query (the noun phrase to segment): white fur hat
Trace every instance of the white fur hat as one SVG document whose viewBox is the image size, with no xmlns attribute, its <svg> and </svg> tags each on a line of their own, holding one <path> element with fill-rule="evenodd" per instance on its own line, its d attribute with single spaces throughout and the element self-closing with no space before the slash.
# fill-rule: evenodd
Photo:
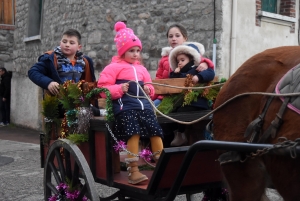
<svg viewBox="0 0 300 201">
<path fill-rule="evenodd" d="M 205 49 L 203 45 L 199 43 L 195 42 L 186 42 L 176 47 L 170 52 L 169 59 L 169 63 L 172 69 L 174 70 L 177 66 L 177 60 L 176 58 L 178 54 L 187 54 L 191 55 L 194 59 L 194 65 L 198 66 L 200 64 L 201 60 L 201 56 L 205 53 Z"/>
</svg>

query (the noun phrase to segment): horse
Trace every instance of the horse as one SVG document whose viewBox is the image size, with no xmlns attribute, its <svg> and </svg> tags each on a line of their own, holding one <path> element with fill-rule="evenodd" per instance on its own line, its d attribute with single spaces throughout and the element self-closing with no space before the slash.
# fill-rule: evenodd
<svg viewBox="0 0 300 201">
<path fill-rule="evenodd" d="M 249 142 L 249 137 L 244 137 L 245 132 L 251 122 L 257 118 L 262 112 L 269 98 L 265 95 L 247 95 L 236 98 L 225 104 L 224 103 L 237 95 L 250 92 L 256 92 L 273 93 L 277 84 L 288 71 L 300 63 L 300 46 L 284 46 L 265 50 L 255 55 L 250 58 L 241 65 L 233 75 L 229 78 L 220 91 L 214 103 L 214 108 L 222 107 L 213 114 L 213 131 L 214 139 L 222 141 L 245 142 Z M 265 154 L 243 162 L 234 162 L 221 164 L 221 169 L 223 173 L 225 181 L 228 187 L 231 201 L 259 201 L 263 199 L 265 190 L 269 185 L 270 180 L 273 186 L 284 199 L 286 201 L 291 201 L 300 200 L 300 160 L 294 159 L 288 155 L 270 154 Z M 300 115 L 293 110 L 286 108 L 282 116 L 282 124 L 277 130 L 275 136 L 270 136 L 261 143 L 272 144 L 276 144 L 280 138 L 284 137 L 289 140 L 294 141 L 300 137 L 299 125 L 300 119 Z M 281 106 L 283 102 L 279 97 L 275 96 L 268 106 L 264 116 L 263 124 L 261 126 L 258 138 L 261 138 L 263 134 L 270 126 Z"/>
</svg>

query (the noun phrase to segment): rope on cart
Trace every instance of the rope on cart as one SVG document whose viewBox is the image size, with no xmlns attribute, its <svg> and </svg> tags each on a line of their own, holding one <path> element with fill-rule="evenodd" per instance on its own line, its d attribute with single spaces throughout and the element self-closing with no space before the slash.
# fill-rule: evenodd
<svg viewBox="0 0 300 201">
<path fill-rule="evenodd" d="M 239 94 L 229 99 L 205 115 L 200 118 L 197 119 L 189 122 L 181 121 L 168 116 L 164 114 L 156 108 L 153 102 L 150 98 L 145 92 L 141 85 L 136 81 L 130 81 L 127 83 L 133 82 L 137 84 L 144 94 L 146 96 L 134 96 L 130 94 L 126 93 L 129 96 L 137 98 L 144 98 L 148 100 L 152 106 L 154 110 L 162 116 L 168 119 L 177 123 L 188 125 L 190 125 L 198 122 L 206 118 L 233 100 L 239 97 L 251 95 L 261 95 L 279 97 L 286 97 L 299 96 L 300 92 L 296 93 L 277 94 L 273 93 L 261 92 L 248 92 Z M 224 83 L 202 87 L 181 87 L 163 84 L 148 82 L 150 83 L 145 83 L 143 84 L 162 85 L 168 87 L 182 89 L 202 89 L 211 88 L 223 85 Z"/>
</svg>

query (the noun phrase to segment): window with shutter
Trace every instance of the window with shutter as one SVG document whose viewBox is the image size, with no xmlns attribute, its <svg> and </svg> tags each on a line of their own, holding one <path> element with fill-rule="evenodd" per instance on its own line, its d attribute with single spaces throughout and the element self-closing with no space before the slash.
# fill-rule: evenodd
<svg viewBox="0 0 300 201">
<path fill-rule="evenodd" d="M 15 23 L 15 0 L 0 0 L 0 24 L 10 25 L 14 25 Z"/>
<path fill-rule="evenodd" d="M 277 0 L 262 0 L 262 11 L 265 11 L 273 13 L 277 13 Z"/>
<path fill-rule="evenodd" d="M 30 37 L 40 35 L 40 30 L 42 11 L 42 0 L 30 0 L 29 5 L 28 22 L 28 37 Z"/>
</svg>

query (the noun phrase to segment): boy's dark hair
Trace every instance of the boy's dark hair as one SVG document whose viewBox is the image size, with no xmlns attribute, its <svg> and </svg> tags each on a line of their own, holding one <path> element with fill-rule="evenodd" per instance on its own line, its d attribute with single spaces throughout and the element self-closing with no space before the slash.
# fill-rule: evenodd
<svg viewBox="0 0 300 201">
<path fill-rule="evenodd" d="M 75 29 L 70 29 L 66 30 L 63 34 L 64 35 L 70 36 L 74 36 L 78 39 L 78 43 L 81 44 L 81 34 Z"/>
<path fill-rule="evenodd" d="M 187 40 L 188 38 L 187 30 L 180 24 L 174 24 L 170 25 L 168 29 L 166 35 L 168 39 L 168 36 L 170 29 L 175 27 L 179 29 L 184 38 Z"/>
</svg>

